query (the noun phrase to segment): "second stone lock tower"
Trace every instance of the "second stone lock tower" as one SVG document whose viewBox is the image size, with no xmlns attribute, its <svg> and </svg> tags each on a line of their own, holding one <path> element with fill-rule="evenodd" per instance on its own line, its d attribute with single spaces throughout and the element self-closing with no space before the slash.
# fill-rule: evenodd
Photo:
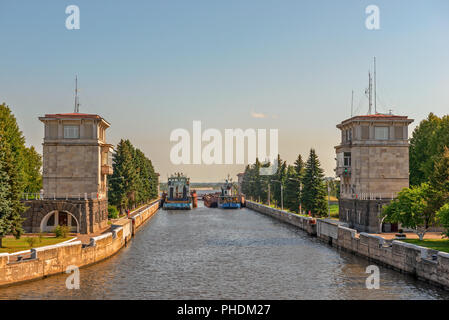
<svg viewBox="0 0 449 320">
<path fill-rule="evenodd" d="M 383 206 L 395 198 L 398 192 L 409 186 L 409 156 L 408 125 L 414 121 L 406 116 L 387 114 L 372 114 L 352 117 L 338 124 L 337 128 L 341 130 L 341 143 L 335 147 L 337 158 L 336 174 L 340 179 L 339 220 L 348 223 L 350 227 L 355 228 L 360 231 L 376 233 L 382 231 L 395 231 L 397 225 L 383 224 L 379 217 Z"/>
</svg>

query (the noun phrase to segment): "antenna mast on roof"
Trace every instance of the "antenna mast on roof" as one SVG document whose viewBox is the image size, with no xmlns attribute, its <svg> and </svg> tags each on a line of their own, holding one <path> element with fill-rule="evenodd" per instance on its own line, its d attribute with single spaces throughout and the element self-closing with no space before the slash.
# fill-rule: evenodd
<svg viewBox="0 0 449 320">
<path fill-rule="evenodd" d="M 365 92 L 365 94 L 369 94 L 368 95 L 369 104 L 368 115 L 371 115 L 372 111 L 372 78 L 370 70 L 369 73 L 369 84 L 368 88 Z"/>
<path fill-rule="evenodd" d="M 374 104 L 375 114 L 377 114 L 377 103 L 376 86 L 376 57 L 374 57 Z"/>
<path fill-rule="evenodd" d="M 77 81 L 77 77 L 76 75 L 75 82 L 75 106 L 74 111 L 75 113 L 79 113 L 79 103 L 78 94 Z"/>
<path fill-rule="evenodd" d="M 352 90 L 351 103 L 351 117 L 353 117 L 353 104 L 354 90 Z"/>
</svg>

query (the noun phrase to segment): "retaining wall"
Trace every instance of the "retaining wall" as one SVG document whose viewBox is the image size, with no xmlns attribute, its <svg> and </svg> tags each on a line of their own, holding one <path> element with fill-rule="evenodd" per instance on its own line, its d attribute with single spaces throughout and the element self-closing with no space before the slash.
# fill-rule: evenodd
<svg viewBox="0 0 449 320">
<path fill-rule="evenodd" d="M 122 220 L 120 224 L 110 226 L 112 231 L 90 239 L 90 243 L 86 245 L 81 243 L 81 241 L 75 241 L 31 249 L 29 254 L 29 258 L 18 261 L 14 259 L 17 254 L 13 254 L 4 253 L 0 254 L 0 286 L 13 284 L 41 278 L 60 273 L 65 273 L 68 266 L 76 266 L 80 268 L 96 263 L 110 257 L 119 251 L 131 238 L 135 231 L 147 221 L 159 209 L 160 201 L 156 201 L 140 210 L 137 214 L 133 214 L 131 218 Z"/>
<path fill-rule="evenodd" d="M 136 232 L 147 220 L 153 216 L 155 212 L 159 209 L 160 205 L 160 200 L 156 200 L 156 201 L 148 205 L 143 208 L 137 209 L 139 210 L 135 213 L 131 214 L 130 220 L 132 221 L 132 235 L 134 236 Z"/>
<path fill-rule="evenodd" d="M 296 226 L 306 231 L 311 235 L 316 235 L 316 228 L 315 219 L 310 217 L 302 216 L 277 209 L 250 201 L 246 200 L 246 207 L 267 215 L 274 217 L 285 222 Z"/>
<path fill-rule="evenodd" d="M 387 241 L 381 237 L 372 234 L 364 233 L 358 234 L 356 230 L 347 227 L 340 222 L 327 219 L 316 219 L 316 233 L 317 237 L 337 248 L 350 252 L 376 262 L 380 264 L 411 275 L 449 290 L 449 254 L 423 247 L 395 240 L 391 241 Z M 252 202 L 247 201 L 247 207 L 261 213 L 266 214 L 291 224 L 295 225 L 313 235 L 314 233 L 310 231 L 310 224 L 303 222 L 312 219 L 308 217 L 303 217 L 283 211 Z"/>
</svg>

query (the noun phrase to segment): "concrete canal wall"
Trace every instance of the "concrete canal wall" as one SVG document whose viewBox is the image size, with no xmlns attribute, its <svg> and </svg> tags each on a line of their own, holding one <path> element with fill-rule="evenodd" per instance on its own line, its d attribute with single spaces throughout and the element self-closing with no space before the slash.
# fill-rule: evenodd
<svg viewBox="0 0 449 320">
<path fill-rule="evenodd" d="M 66 272 L 68 266 L 84 267 L 101 261 L 112 256 L 120 250 L 131 238 L 140 227 L 153 216 L 155 212 L 159 209 L 160 201 L 158 200 L 138 210 L 137 213 L 132 213 L 130 218 L 120 220 L 119 223 L 111 226 L 112 231 L 95 237 L 90 238 L 90 244 L 84 244 L 80 241 L 73 241 L 50 246 L 36 248 L 21 254 L 28 257 L 19 261 L 16 260 L 17 253 L 8 254 L 4 253 L 0 254 L 0 286 L 9 285 L 26 281 L 43 278 L 52 275 Z"/>
<path fill-rule="evenodd" d="M 423 247 L 395 240 L 391 241 L 387 241 L 381 237 L 366 233 L 357 234 L 356 230 L 345 227 L 344 224 L 326 219 L 316 219 L 316 224 L 314 228 L 310 226 L 311 217 L 303 217 L 249 201 L 246 202 L 247 209 L 248 208 L 273 217 L 296 226 L 319 238 L 325 242 L 335 247 L 352 253 L 401 272 L 415 276 L 420 279 L 442 287 L 449 291 L 449 254 Z"/>
<path fill-rule="evenodd" d="M 301 216 L 288 212 L 279 210 L 271 207 L 246 200 L 246 207 L 264 214 L 275 218 L 296 226 L 306 231 L 311 235 L 316 235 L 316 224 L 312 223 L 316 220 L 310 217 Z"/>
<path fill-rule="evenodd" d="M 144 225 L 147 220 L 153 216 L 155 212 L 159 209 L 160 205 L 160 200 L 157 200 L 149 205 L 139 209 L 135 212 L 130 215 L 130 219 L 132 222 L 132 227 L 131 231 L 133 236 L 134 236 L 138 229 Z"/>
</svg>

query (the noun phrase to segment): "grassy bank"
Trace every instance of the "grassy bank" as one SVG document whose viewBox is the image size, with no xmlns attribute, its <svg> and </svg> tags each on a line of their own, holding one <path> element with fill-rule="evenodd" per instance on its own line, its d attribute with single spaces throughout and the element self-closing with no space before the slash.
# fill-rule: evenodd
<svg viewBox="0 0 449 320">
<path fill-rule="evenodd" d="M 449 240 L 447 239 L 426 239 L 422 240 L 416 239 L 404 239 L 406 240 L 401 240 L 401 241 L 428 248 L 449 253 Z"/>
<path fill-rule="evenodd" d="M 32 248 L 40 247 L 50 245 L 52 245 L 72 239 L 73 237 L 60 238 L 45 236 L 40 238 L 35 236 L 35 243 L 31 247 L 27 240 L 28 236 L 23 236 L 19 239 L 11 238 L 3 238 L 2 242 L 3 246 L 0 250 L 0 253 L 10 253 L 28 250 Z"/>
<path fill-rule="evenodd" d="M 337 204 L 332 204 L 328 207 L 330 208 L 330 214 L 331 218 L 335 218 L 338 219 L 339 217 L 339 205 Z"/>
</svg>

